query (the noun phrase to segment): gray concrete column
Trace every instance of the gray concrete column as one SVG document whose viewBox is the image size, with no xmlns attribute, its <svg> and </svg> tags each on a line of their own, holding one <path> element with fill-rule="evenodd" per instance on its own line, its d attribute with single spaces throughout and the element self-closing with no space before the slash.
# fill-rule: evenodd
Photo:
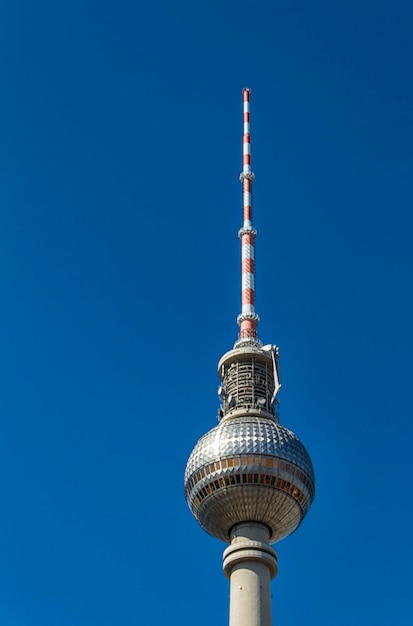
<svg viewBox="0 0 413 626">
<path fill-rule="evenodd" d="M 275 551 L 269 544 L 269 532 L 266 526 L 258 523 L 249 522 L 236 525 L 231 532 L 231 544 L 224 552 L 223 568 L 226 577 L 230 579 L 230 615 L 229 626 L 271 626 L 271 603 L 270 580 L 276 576 L 278 569 L 277 556 Z"/>
</svg>

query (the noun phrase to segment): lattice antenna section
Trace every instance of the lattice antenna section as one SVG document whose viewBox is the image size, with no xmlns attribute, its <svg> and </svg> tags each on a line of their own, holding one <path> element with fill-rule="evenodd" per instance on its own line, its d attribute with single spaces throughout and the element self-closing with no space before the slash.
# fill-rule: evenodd
<svg viewBox="0 0 413 626">
<path fill-rule="evenodd" d="M 242 262 L 242 311 L 237 320 L 240 327 L 239 338 L 235 345 L 238 346 L 247 344 L 260 345 L 257 333 L 257 326 L 259 318 L 255 311 L 255 285 L 254 246 L 256 231 L 252 225 L 252 186 L 254 179 L 254 175 L 251 169 L 250 113 L 250 89 L 246 87 L 243 91 L 244 125 L 243 144 L 243 169 L 240 175 L 243 192 L 243 225 L 239 232 L 239 236 L 241 240 Z"/>
<path fill-rule="evenodd" d="M 258 353 L 236 353 L 232 351 L 224 356 L 220 369 L 220 374 L 222 382 L 222 388 L 226 393 L 221 392 L 222 408 L 222 415 L 234 415 L 234 412 L 247 409 L 252 414 L 260 414 L 264 413 L 273 418 L 273 398 L 275 387 L 274 374 L 270 357 Z"/>
</svg>

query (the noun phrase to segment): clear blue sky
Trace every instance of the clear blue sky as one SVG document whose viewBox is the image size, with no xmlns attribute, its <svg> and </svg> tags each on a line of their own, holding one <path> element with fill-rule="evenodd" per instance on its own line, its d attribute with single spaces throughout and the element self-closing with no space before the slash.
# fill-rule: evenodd
<svg viewBox="0 0 413 626">
<path fill-rule="evenodd" d="M 412 435 L 412 168 L 413 164 L 412 5 L 406 1 L 211 0 L 205 4 L 192 1 L 18 0 L 2 3 L 0 24 L 1 79 L 0 120 L 0 261 L 3 304 L 0 310 L 1 366 L 0 407 L 0 626 L 226 625 L 229 587 L 221 572 L 222 544 L 206 535 L 191 516 L 183 497 L 183 470 L 196 439 L 215 425 L 218 405 L 216 363 L 237 337 L 236 316 L 240 312 L 239 241 L 236 234 L 241 224 L 241 185 L 242 86 L 251 86 L 255 225 L 257 229 L 257 302 L 262 340 L 280 345 L 283 388 L 280 396 L 282 422 L 297 433 L 313 456 L 318 496 L 300 530 L 277 546 L 281 571 L 273 584 L 274 623 L 280 626 L 411 626 L 413 618 L 411 597 Z"/>
</svg>

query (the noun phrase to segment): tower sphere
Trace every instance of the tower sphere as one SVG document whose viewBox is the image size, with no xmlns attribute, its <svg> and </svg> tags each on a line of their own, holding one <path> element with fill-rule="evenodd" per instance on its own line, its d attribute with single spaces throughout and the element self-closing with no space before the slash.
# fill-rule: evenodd
<svg viewBox="0 0 413 626">
<path fill-rule="evenodd" d="M 273 543 L 289 535 L 300 525 L 314 498 L 314 473 L 310 458 L 305 448 L 293 432 L 277 423 L 274 418 L 246 414 L 242 416 L 224 419 L 198 441 L 189 458 L 185 474 L 185 489 L 188 505 L 201 526 L 211 535 L 226 542 L 230 543 L 230 531 L 234 525 L 243 522 L 260 522 L 270 529 L 270 542 Z"/>
</svg>

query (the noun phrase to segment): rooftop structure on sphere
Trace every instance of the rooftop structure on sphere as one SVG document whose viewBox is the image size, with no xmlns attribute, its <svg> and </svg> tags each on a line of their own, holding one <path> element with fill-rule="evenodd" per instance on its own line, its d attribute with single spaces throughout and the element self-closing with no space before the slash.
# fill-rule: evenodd
<svg viewBox="0 0 413 626">
<path fill-rule="evenodd" d="M 314 473 L 311 460 L 305 448 L 294 433 L 280 424 L 278 415 L 279 369 L 279 352 L 275 344 L 262 345 L 257 333 L 259 318 L 255 311 L 254 254 L 256 232 L 252 225 L 252 186 L 255 177 L 251 169 L 250 130 L 250 90 L 243 90 L 244 107 L 243 168 L 240 177 L 243 190 L 243 225 L 239 232 L 242 255 L 242 309 L 237 321 L 240 327 L 239 336 L 232 350 L 224 354 L 218 363 L 220 409 L 218 425 L 199 439 L 188 460 L 185 473 L 185 493 L 189 508 L 203 529 L 211 535 L 229 544 L 224 553 L 224 573 L 230 580 L 230 626 L 271 626 L 271 613 L 270 581 L 278 572 L 277 555 L 271 544 L 289 535 L 297 529 L 310 507 L 315 493 Z"/>
</svg>

